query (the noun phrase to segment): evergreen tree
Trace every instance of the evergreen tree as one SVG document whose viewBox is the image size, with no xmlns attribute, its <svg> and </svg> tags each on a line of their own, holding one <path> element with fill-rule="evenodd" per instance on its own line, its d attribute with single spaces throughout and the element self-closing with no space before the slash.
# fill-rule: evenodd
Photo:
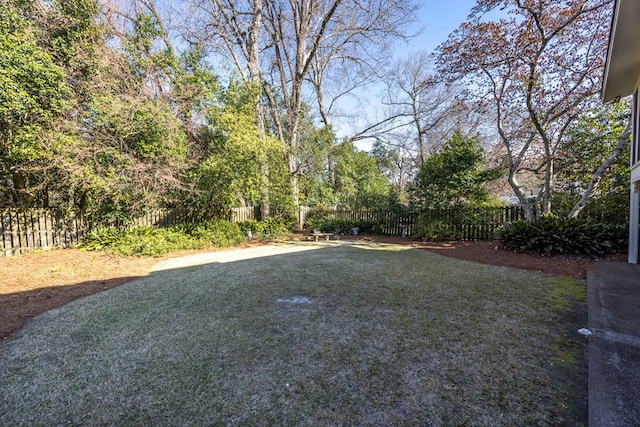
<svg viewBox="0 0 640 427">
<path fill-rule="evenodd" d="M 425 208 L 440 209 L 453 205 L 464 204 L 474 205 L 487 201 L 489 197 L 487 192 L 482 185 L 489 180 L 497 178 L 498 171 L 494 170 L 483 170 L 483 150 L 477 137 L 465 138 L 461 132 L 456 132 L 437 152 L 429 156 L 421 166 L 414 183 L 412 190 L 413 203 Z"/>
</svg>

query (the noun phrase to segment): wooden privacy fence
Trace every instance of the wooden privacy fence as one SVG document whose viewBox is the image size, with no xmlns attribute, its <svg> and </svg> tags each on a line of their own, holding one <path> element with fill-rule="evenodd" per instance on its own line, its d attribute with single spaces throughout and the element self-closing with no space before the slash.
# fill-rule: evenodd
<svg viewBox="0 0 640 427">
<path fill-rule="evenodd" d="M 230 214 L 230 221 L 235 222 L 241 222 L 253 220 L 257 220 L 260 216 L 260 206 L 250 207 L 232 208 Z"/>
<path fill-rule="evenodd" d="M 458 240 L 472 241 L 479 240 L 490 240 L 495 238 L 495 231 L 501 226 L 509 222 L 524 219 L 524 210 L 519 206 L 508 206 L 506 207 L 491 207 L 458 209 L 426 211 L 424 220 L 426 224 L 436 222 L 440 222 L 448 228 L 447 232 Z"/>
<path fill-rule="evenodd" d="M 12 255 L 39 249 L 44 249 L 56 246 L 67 247 L 77 243 L 86 235 L 95 229 L 104 226 L 82 216 L 65 216 L 61 212 L 51 209 L 31 209 L 21 210 L 9 209 L 0 211 L 0 250 L 2 255 Z M 186 209 L 153 209 L 124 224 L 117 224 L 118 228 L 125 228 L 137 226 L 168 227 L 182 223 L 198 223 L 221 217 L 217 215 L 210 215 L 204 212 Z M 257 219 L 257 208 L 249 207 L 247 208 L 234 208 L 228 214 L 226 219 L 237 222 Z"/>
<path fill-rule="evenodd" d="M 481 240 L 492 239 L 496 228 L 507 222 L 523 218 L 522 208 L 515 206 L 509 207 L 417 212 L 407 212 L 387 210 L 337 210 L 323 211 L 323 215 L 331 219 L 351 221 L 365 221 L 373 223 L 386 235 L 414 235 L 417 222 L 421 215 L 421 221 L 441 221 L 455 231 L 455 235 L 462 240 Z M 56 210 L 38 209 L 0 211 L 0 250 L 3 256 L 56 246 L 67 247 L 76 243 L 99 225 L 81 216 L 65 216 Z M 137 218 L 128 222 L 126 227 L 141 226 L 168 227 L 185 222 L 198 223 L 220 217 L 197 211 L 182 209 L 156 209 L 149 211 Z M 259 207 L 232 208 L 225 218 L 235 222 L 259 219 Z M 303 225 L 309 215 L 314 213 L 310 207 L 301 207 L 299 214 L 299 224 Z"/>
<path fill-rule="evenodd" d="M 458 238 L 462 240 L 489 240 L 494 238 L 495 229 L 508 222 L 525 218 L 521 206 L 508 206 L 506 207 L 498 207 L 455 209 L 442 210 L 410 211 L 372 210 L 323 210 L 322 215 L 330 219 L 358 222 L 359 221 L 370 221 L 380 226 L 382 233 L 388 235 L 402 235 L 411 236 L 415 234 L 415 229 L 419 216 L 423 223 L 441 222 L 445 226 Z M 303 215 L 301 210 L 301 222 L 305 221 L 314 212 L 306 208 Z"/>
<path fill-rule="evenodd" d="M 258 219 L 260 215 L 260 206 L 248 207 L 233 208 L 226 214 L 218 215 L 206 212 L 180 208 L 168 209 L 155 209 L 149 210 L 137 218 L 131 221 L 127 226 L 143 226 L 168 227 L 183 223 L 201 223 L 209 220 L 220 219 L 226 219 L 233 222 L 241 222 Z"/>
<path fill-rule="evenodd" d="M 76 243 L 91 230 L 91 226 L 83 217 L 75 216 L 69 217 L 52 210 L 35 209 L 27 210 L 6 210 L 0 211 L 0 217 L 1 249 L 3 255 L 11 255 L 38 249 L 42 249 L 54 246 L 66 247 Z"/>
<path fill-rule="evenodd" d="M 381 228 L 382 234 L 389 235 L 405 235 L 410 236 L 417 214 L 412 212 L 399 212 L 388 210 L 334 210 L 324 212 L 327 217 L 332 219 L 357 222 L 360 221 L 365 221 L 373 223 L 377 225 Z"/>
</svg>

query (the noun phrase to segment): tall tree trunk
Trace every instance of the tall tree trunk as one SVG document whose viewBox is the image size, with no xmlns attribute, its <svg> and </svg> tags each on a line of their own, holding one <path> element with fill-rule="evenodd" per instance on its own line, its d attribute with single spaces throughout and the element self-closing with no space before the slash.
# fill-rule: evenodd
<svg viewBox="0 0 640 427">
<path fill-rule="evenodd" d="M 258 88 L 262 89 L 263 85 L 263 80 L 260 68 L 260 59 L 259 38 L 263 23 L 263 11 L 262 0 L 254 0 L 252 21 L 248 29 L 247 49 L 248 55 L 247 59 L 250 78 L 252 83 Z M 261 219 L 268 219 L 270 216 L 270 206 L 269 173 L 268 154 L 264 158 L 264 162 L 260 167 L 262 177 L 261 194 L 262 201 L 261 206 Z M 264 106 L 262 100 L 262 92 L 257 97 L 255 104 L 256 123 L 259 133 L 259 137 L 263 142 L 266 138 L 265 121 L 265 115 Z"/>
<path fill-rule="evenodd" d="M 542 196 L 542 203 L 541 210 L 543 214 L 547 214 L 552 212 L 552 206 L 551 202 L 552 192 L 554 181 L 554 160 L 551 154 L 548 145 L 545 148 L 546 153 L 545 170 L 545 178 L 543 191 Z"/>
<path fill-rule="evenodd" d="M 298 163 L 299 123 L 300 119 L 301 99 L 301 94 L 298 94 L 295 88 L 294 88 L 292 96 L 292 102 L 294 102 L 294 106 L 289 113 L 289 121 L 288 125 L 289 133 L 289 146 L 288 163 L 290 175 L 291 189 L 291 193 L 295 208 L 299 208 Z"/>
</svg>

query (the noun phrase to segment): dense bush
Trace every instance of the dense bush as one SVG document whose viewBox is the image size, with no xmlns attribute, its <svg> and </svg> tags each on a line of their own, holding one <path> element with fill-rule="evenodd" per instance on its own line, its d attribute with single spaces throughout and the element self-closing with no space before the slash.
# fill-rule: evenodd
<svg viewBox="0 0 640 427">
<path fill-rule="evenodd" d="M 80 243 L 80 247 L 86 250 L 104 250 L 112 246 L 118 242 L 122 233 L 115 228 L 109 227 L 107 228 L 100 228 L 93 231 L 83 238 Z"/>
<path fill-rule="evenodd" d="M 417 218 L 413 228 L 412 236 L 423 241 L 448 241 L 461 240 L 463 237 L 462 229 L 471 224 L 479 224 L 482 220 L 482 214 L 483 210 L 474 209 L 466 205 L 455 205 L 445 209 L 429 209 L 423 210 Z M 492 210 L 487 208 L 489 212 Z"/>
<path fill-rule="evenodd" d="M 331 218 L 326 211 L 320 209 L 315 211 L 307 217 L 303 228 L 309 229 L 313 229 L 336 234 L 351 234 L 353 228 L 358 228 L 359 233 L 370 234 L 383 234 L 383 226 L 380 222 L 371 220 L 339 219 Z"/>
<path fill-rule="evenodd" d="M 206 222 L 202 224 L 180 224 L 170 228 L 155 228 L 146 226 L 136 227 L 120 231 L 114 228 L 105 228 L 96 230 L 85 237 L 80 243 L 80 247 L 87 250 L 106 250 L 117 255 L 144 255 L 157 256 L 174 251 L 185 249 L 196 249 L 211 246 L 223 247 L 232 246 L 244 241 L 246 237 L 238 223 L 220 220 Z"/>
<path fill-rule="evenodd" d="M 602 222 L 612 224 L 627 224 L 629 217 L 629 190 L 627 185 L 623 191 L 617 191 L 599 195 L 599 197 L 592 198 L 583 209 L 578 216 L 582 219 L 591 222 Z M 568 193 L 554 194 L 552 204 L 555 213 L 560 216 L 566 216 L 571 210 L 579 198 L 579 195 Z"/>
<path fill-rule="evenodd" d="M 358 228 L 360 233 L 369 234 L 383 234 L 383 229 L 381 224 L 375 221 L 367 220 L 361 220 L 355 222 L 355 227 Z"/>
<path fill-rule="evenodd" d="M 293 220 L 282 218 L 272 218 L 265 221 L 249 221 L 238 223 L 222 220 L 214 220 L 201 223 L 182 223 L 169 228 L 158 228 L 142 226 L 121 230 L 112 227 L 99 229 L 87 235 L 80 243 L 80 247 L 86 250 L 105 250 L 118 255 L 144 255 L 157 256 L 174 251 L 185 249 L 195 249 L 204 248 L 209 246 L 224 247 L 236 245 L 247 239 L 247 234 L 250 229 L 253 238 L 262 238 L 267 239 L 289 235 L 294 226 Z"/>
<path fill-rule="evenodd" d="M 212 244 L 220 247 L 231 246 L 238 244 L 246 239 L 246 237 L 242 231 L 238 223 L 222 220 L 215 220 L 213 221 L 209 221 L 203 224 L 204 230 L 197 236 L 206 244 Z"/>
<path fill-rule="evenodd" d="M 304 228 L 311 229 L 322 229 L 322 225 L 330 220 L 326 212 L 322 209 L 318 209 L 311 212 L 307 217 L 303 226 Z"/>
<path fill-rule="evenodd" d="M 121 239 L 108 249 L 115 254 L 120 255 L 136 255 L 159 256 L 174 251 L 186 249 L 192 249 L 200 247 L 198 239 L 173 229 L 159 229 L 143 226 L 145 227 L 136 227 L 122 232 Z"/>
<path fill-rule="evenodd" d="M 439 241 L 447 241 L 460 240 L 462 236 L 460 232 L 454 224 L 450 220 L 440 217 L 426 214 L 428 215 L 419 215 L 413 228 L 412 237 L 424 241 L 438 242 Z"/>
<path fill-rule="evenodd" d="M 337 234 L 351 234 L 351 229 L 357 227 L 356 221 L 352 220 L 338 219 L 327 219 L 314 228 L 318 229 L 322 231 Z"/>
<path fill-rule="evenodd" d="M 557 217 L 549 215 L 530 221 L 518 221 L 512 222 L 502 227 L 497 231 L 496 236 L 501 243 L 508 249 L 523 252 L 531 252 L 549 255 L 566 254 L 581 254 L 595 256 L 619 251 L 625 249 L 627 244 L 627 230 L 625 226 L 600 223 L 592 223 L 576 218 Z"/>
<path fill-rule="evenodd" d="M 245 237 L 251 230 L 252 238 L 257 239 L 267 239 L 285 236 L 290 234 L 295 228 L 295 222 L 291 219 L 287 218 L 275 217 L 262 221 L 246 221 L 239 224 L 242 231 Z"/>
</svg>

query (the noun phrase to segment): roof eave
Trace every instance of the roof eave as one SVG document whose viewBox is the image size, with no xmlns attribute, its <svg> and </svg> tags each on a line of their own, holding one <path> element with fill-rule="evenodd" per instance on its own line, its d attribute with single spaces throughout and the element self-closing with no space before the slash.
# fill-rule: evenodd
<svg viewBox="0 0 640 427">
<path fill-rule="evenodd" d="M 602 102 L 609 102 L 618 98 L 624 97 L 632 94 L 637 86 L 640 75 L 640 3 L 636 0 L 616 0 L 612 22 L 602 89 Z"/>
</svg>

